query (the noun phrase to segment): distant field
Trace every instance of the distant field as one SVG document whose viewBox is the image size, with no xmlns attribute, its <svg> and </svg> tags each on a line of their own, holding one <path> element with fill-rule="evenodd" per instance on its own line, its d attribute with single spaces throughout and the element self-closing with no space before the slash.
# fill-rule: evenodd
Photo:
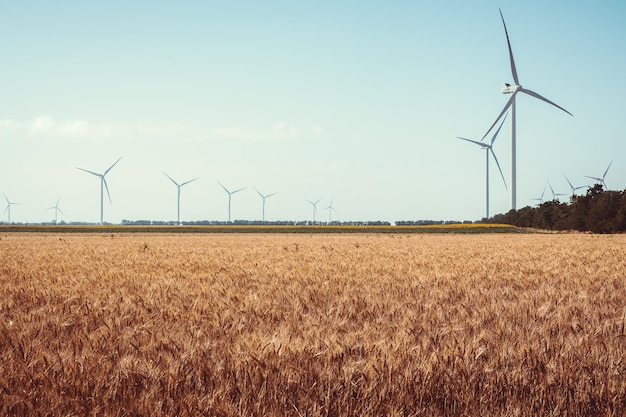
<svg viewBox="0 0 626 417">
<path fill-rule="evenodd" d="M 102 233 L 0 233 L 0 415 L 191 416 L 433 416 L 456 415 L 497 416 L 618 416 L 626 414 L 626 235 L 477 234 L 291 234 L 113 233 L 108 229 Z"/>
</svg>

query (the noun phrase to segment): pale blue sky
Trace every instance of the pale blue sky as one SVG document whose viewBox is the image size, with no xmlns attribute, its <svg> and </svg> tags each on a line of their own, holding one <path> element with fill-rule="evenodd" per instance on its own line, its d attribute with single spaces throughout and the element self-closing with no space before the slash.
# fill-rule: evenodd
<svg viewBox="0 0 626 417">
<path fill-rule="evenodd" d="M 512 82 L 505 36 L 498 7 L 505 17 L 521 83 L 574 113 L 574 117 L 525 95 L 518 95 L 518 208 L 533 204 L 549 180 L 558 193 L 569 193 L 564 172 L 576 186 L 593 184 L 585 175 L 600 176 L 613 158 L 606 182 L 609 189 L 626 189 L 623 71 L 626 66 L 626 3 L 619 1 L 487 1 L 479 2 L 372 1 L 318 2 L 109 1 L 97 4 L 81 1 L 0 1 L 0 191 L 21 205 L 12 207 L 12 221 L 26 222 L 50 221 L 58 196 L 65 221 L 99 221 L 99 180 L 75 167 L 102 172 L 121 156 L 122 160 L 107 176 L 113 205 L 105 202 L 105 221 L 118 222 L 124 219 L 170 220 L 176 218 L 176 189 L 161 171 L 180 181 L 201 177 L 182 189 L 181 216 L 183 220 L 227 220 L 227 196 L 216 181 L 232 189 L 249 187 L 232 197 L 232 219 L 261 219 L 261 199 L 252 187 L 266 194 L 278 192 L 265 203 L 267 220 L 311 220 L 312 208 L 305 200 L 320 199 L 317 218 L 327 220 L 331 196 L 337 220 L 478 220 L 484 215 L 484 153 L 476 146 L 456 139 L 456 135 L 480 139 L 509 97 L 500 93 L 502 82 Z M 509 211 L 509 197 L 492 163 L 491 214 Z M 509 133 L 507 123 L 493 147 L 509 182 Z"/>
</svg>

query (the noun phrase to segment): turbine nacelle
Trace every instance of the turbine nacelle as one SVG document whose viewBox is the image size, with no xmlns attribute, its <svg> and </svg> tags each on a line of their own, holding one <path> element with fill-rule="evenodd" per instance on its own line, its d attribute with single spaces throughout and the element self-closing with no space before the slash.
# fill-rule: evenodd
<svg viewBox="0 0 626 417">
<path fill-rule="evenodd" d="M 512 94 L 516 92 L 516 90 L 521 89 L 521 86 L 518 86 L 507 83 L 503 83 L 501 90 L 502 94 Z"/>
</svg>

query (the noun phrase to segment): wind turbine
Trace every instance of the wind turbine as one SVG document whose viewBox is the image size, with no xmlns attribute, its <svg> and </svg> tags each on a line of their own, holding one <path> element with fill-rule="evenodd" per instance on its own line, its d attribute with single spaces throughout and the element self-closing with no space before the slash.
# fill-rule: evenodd
<svg viewBox="0 0 626 417">
<path fill-rule="evenodd" d="M 101 205 L 100 224 L 103 225 L 103 208 L 104 200 L 103 196 L 105 187 L 110 203 L 111 203 L 110 195 L 107 183 L 105 177 L 110 170 L 121 160 L 121 156 L 117 161 L 101 174 L 81 168 L 77 167 L 78 169 L 91 174 L 100 178 L 100 183 Z"/>
<path fill-rule="evenodd" d="M 535 198 L 532 200 L 539 201 L 538 205 L 540 205 L 544 202 L 543 198 L 546 190 L 546 186 L 544 186 L 544 188 L 539 198 Z"/>
<path fill-rule="evenodd" d="M 558 193 L 555 193 L 555 192 L 549 181 L 548 180 L 548 185 L 552 194 L 552 201 L 557 200 L 558 195 L 559 196 L 563 196 L 567 194 Z"/>
<path fill-rule="evenodd" d="M 502 89 L 502 94 L 511 94 L 510 98 L 505 105 L 503 109 L 487 132 L 483 137 L 483 140 L 502 116 L 510 108 L 511 117 L 510 121 L 511 127 L 511 180 L 510 199 L 511 209 L 516 209 L 516 118 L 516 99 L 517 93 L 521 92 L 552 105 L 571 115 L 571 113 L 560 106 L 537 93 L 531 90 L 524 88 L 520 85 L 506 25 L 501 10 L 500 11 L 501 18 L 504 27 L 507 40 L 512 76 L 514 81 L 514 85 L 505 83 Z"/>
<path fill-rule="evenodd" d="M 496 156 L 493 150 L 493 146 L 494 142 L 506 119 L 507 115 L 505 115 L 500 125 L 495 133 L 492 138 L 490 144 L 469 139 L 461 137 L 456 138 L 467 141 L 475 144 L 481 147 L 485 150 L 486 160 L 486 213 L 485 218 L 488 219 L 489 217 L 489 153 L 491 152 L 496 163 L 504 183 L 506 189 L 507 188 L 506 181 Z"/>
<path fill-rule="evenodd" d="M 228 194 L 228 221 L 230 224 L 231 220 L 231 199 L 232 195 L 236 193 L 245 189 L 245 187 L 231 192 L 223 185 L 218 181 L 218 183 Z"/>
<path fill-rule="evenodd" d="M 180 184 L 178 183 L 167 174 L 164 171 L 163 174 L 168 178 L 176 185 L 177 189 L 177 224 L 179 225 L 181 224 L 180 219 L 180 199 L 181 189 L 183 186 L 188 184 L 198 179 L 199 178 L 195 178 L 191 180 L 189 180 Z"/>
<path fill-rule="evenodd" d="M 336 214 L 337 212 L 333 206 L 333 200 L 332 197 L 329 206 L 325 207 L 324 209 L 328 210 L 329 214 L 329 224 L 332 223 L 332 214 L 333 210 Z"/>
<path fill-rule="evenodd" d="M 570 181 L 565 174 L 563 174 L 565 178 L 569 185 L 572 192 L 572 198 L 575 194 L 575 191 L 579 189 L 584 188 L 584 186 L 582 186 L 574 187 Z"/>
<path fill-rule="evenodd" d="M 264 195 L 255 188 L 254 187 L 255 190 L 259 195 L 262 199 L 262 223 L 265 223 L 265 202 L 266 198 L 268 198 L 276 194 L 277 194 L 277 192 L 266 195 Z"/>
<path fill-rule="evenodd" d="M 313 224 L 315 224 L 315 219 L 317 211 L 317 205 L 322 198 L 320 198 L 314 202 L 309 200 L 305 200 L 313 206 Z"/>
<path fill-rule="evenodd" d="M 585 176 L 588 178 L 598 181 L 598 183 L 602 184 L 603 188 L 606 190 L 605 178 L 608 171 L 613 161 L 612 159 L 608 166 L 603 175 L 601 178 L 589 176 Z"/>
<path fill-rule="evenodd" d="M 59 208 L 60 196 L 57 201 L 55 206 L 48 207 L 47 209 L 54 209 L 55 211 L 55 224 L 59 223 L 58 222 L 57 220 L 58 218 L 58 212 L 60 212 L 63 214 L 64 214 L 62 210 Z"/>
<path fill-rule="evenodd" d="M 16 202 L 11 202 L 6 195 L 6 194 L 3 193 L 4 196 L 6 201 L 7 201 L 7 205 L 3 213 L 6 213 L 8 210 L 8 223 L 11 224 L 11 206 L 14 205 L 18 205 L 22 203 Z"/>
</svg>

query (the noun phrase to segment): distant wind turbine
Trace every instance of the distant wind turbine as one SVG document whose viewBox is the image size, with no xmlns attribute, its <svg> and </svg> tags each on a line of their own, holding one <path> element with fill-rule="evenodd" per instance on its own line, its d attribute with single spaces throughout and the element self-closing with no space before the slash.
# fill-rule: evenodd
<svg viewBox="0 0 626 417">
<path fill-rule="evenodd" d="M 606 190 L 605 178 L 612 164 L 613 160 L 612 159 L 608 166 L 603 175 L 601 178 L 598 177 L 586 176 L 586 178 L 589 178 L 594 180 L 599 182 L 598 183 L 602 184 L 603 188 Z"/>
<path fill-rule="evenodd" d="M 316 218 L 317 209 L 317 205 L 321 200 L 323 198 L 319 198 L 318 200 L 314 202 L 309 200 L 305 200 L 313 206 L 313 224 L 315 224 Z"/>
<path fill-rule="evenodd" d="M 55 217 L 54 221 L 56 225 L 58 223 L 57 218 L 58 220 L 58 212 L 61 212 L 61 214 L 64 214 L 62 210 L 59 208 L 60 196 L 57 201 L 55 206 L 48 207 L 47 209 L 54 209 L 55 211 Z"/>
<path fill-rule="evenodd" d="M 325 207 L 324 209 L 328 210 L 329 216 L 329 224 L 332 223 L 332 214 L 333 210 L 336 214 L 337 212 L 333 206 L 333 200 L 332 197 L 329 206 Z"/>
<path fill-rule="evenodd" d="M 496 163 L 504 183 L 506 189 L 507 188 L 506 181 L 494 151 L 493 150 L 493 145 L 501 129 L 503 124 L 506 119 L 507 115 L 505 115 L 500 125 L 493 136 L 491 140 L 490 144 L 469 139 L 461 137 L 456 138 L 467 141 L 475 144 L 481 147 L 485 150 L 486 160 L 486 211 L 485 218 L 488 219 L 489 217 L 489 153 L 491 152 Z"/>
<path fill-rule="evenodd" d="M 277 192 L 266 195 L 264 195 L 259 191 L 255 188 L 254 187 L 255 190 L 259 195 L 262 199 L 262 223 L 265 223 L 265 205 L 266 199 L 276 194 L 277 194 Z"/>
<path fill-rule="evenodd" d="M 579 189 L 584 188 L 584 186 L 580 186 L 574 187 L 571 182 L 565 174 L 563 174 L 563 175 L 568 183 L 570 187 L 570 189 L 572 193 L 572 198 L 575 194 L 575 191 Z"/>
<path fill-rule="evenodd" d="M 511 46 L 505 22 L 501 10 L 500 11 L 501 18 L 504 27 L 507 40 L 512 76 L 514 81 L 514 85 L 506 83 L 502 89 L 502 94 L 511 94 L 511 98 L 508 100 L 503 109 L 487 132 L 483 137 L 483 140 L 502 116 L 510 108 L 511 117 L 510 121 L 511 127 L 511 180 L 510 199 L 511 209 L 516 209 L 516 143 L 516 99 L 517 93 L 521 92 L 552 105 L 571 115 L 571 113 L 560 106 L 537 93 L 531 90 L 524 88 L 520 85 L 514 60 Z"/>
<path fill-rule="evenodd" d="M 199 178 L 195 178 L 191 180 L 189 180 L 180 184 L 178 183 L 167 174 L 164 171 L 163 174 L 173 182 L 177 188 L 177 224 L 179 225 L 181 224 L 180 219 L 180 201 L 181 189 L 183 186 L 188 184 L 198 179 Z"/>
<path fill-rule="evenodd" d="M 245 189 L 245 187 L 234 191 L 230 191 L 223 185 L 218 181 L 218 184 L 227 192 L 228 196 L 228 221 L 230 224 L 231 220 L 231 201 L 232 195 Z"/>
<path fill-rule="evenodd" d="M 532 200 L 539 201 L 538 205 L 541 205 L 544 201 L 544 195 L 547 187 L 545 185 L 544 188 L 540 196 L 541 197 L 535 198 Z"/>
<path fill-rule="evenodd" d="M 7 194 L 3 194 L 7 203 L 7 205 L 4 211 L 4 213 L 7 213 L 8 210 L 8 223 L 11 224 L 11 206 L 14 205 L 19 205 L 22 203 L 16 202 L 11 202 L 6 195 Z"/>
<path fill-rule="evenodd" d="M 553 201 L 559 199 L 556 197 L 560 196 L 564 196 L 567 194 L 557 193 L 555 192 L 549 181 L 548 180 L 548 185 L 552 194 L 552 199 Z"/>
<path fill-rule="evenodd" d="M 111 204 L 111 199 L 107 183 L 105 177 L 110 170 L 121 160 L 121 156 L 117 161 L 101 174 L 81 168 L 77 167 L 78 169 L 91 174 L 100 178 L 100 183 L 101 187 L 100 191 L 101 197 L 100 223 L 102 226 L 103 220 L 104 190 L 105 188 L 110 202 Z"/>
</svg>

